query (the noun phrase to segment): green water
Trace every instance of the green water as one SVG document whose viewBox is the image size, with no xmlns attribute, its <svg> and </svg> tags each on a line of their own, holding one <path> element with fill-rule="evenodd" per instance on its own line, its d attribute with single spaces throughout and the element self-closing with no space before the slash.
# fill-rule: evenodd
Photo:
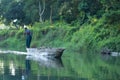
<svg viewBox="0 0 120 80">
<path fill-rule="evenodd" d="M 84 53 L 85 54 L 75 53 L 64 53 L 61 59 L 61 60 L 52 59 L 48 60 L 44 59 L 42 61 L 34 59 L 26 59 L 26 57 L 25 55 L 7 54 L 0 54 L 0 80 L 120 80 L 120 59 L 119 59 L 120 57 L 102 56 L 94 54 L 95 55 Z"/>
</svg>

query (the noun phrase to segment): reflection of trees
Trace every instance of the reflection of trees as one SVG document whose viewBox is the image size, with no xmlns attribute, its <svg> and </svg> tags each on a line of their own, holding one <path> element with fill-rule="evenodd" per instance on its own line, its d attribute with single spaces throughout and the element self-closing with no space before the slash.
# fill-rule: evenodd
<svg viewBox="0 0 120 80">
<path fill-rule="evenodd" d="M 21 79 L 22 71 L 24 71 L 23 65 L 24 67 L 23 62 L 24 61 L 23 58 L 25 57 L 11 54 L 0 54 L 0 80 L 20 80 Z"/>
<path fill-rule="evenodd" d="M 15 65 L 12 60 L 11 62 L 10 60 L 9 66 L 9 70 L 11 75 L 15 76 L 16 72 L 15 74 L 16 71 L 15 70 Z"/>
<path fill-rule="evenodd" d="M 3 60 L 0 60 L 0 74 L 4 74 L 4 64 Z"/>
</svg>

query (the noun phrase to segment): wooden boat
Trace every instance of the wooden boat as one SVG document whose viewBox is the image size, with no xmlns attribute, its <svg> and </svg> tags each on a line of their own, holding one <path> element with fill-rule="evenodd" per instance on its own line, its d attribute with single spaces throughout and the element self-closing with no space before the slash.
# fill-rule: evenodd
<svg viewBox="0 0 120 80">
<path fill-rule="evenodd" d="M 65 49 L 61 48 L 44 48 L 40 47 L 42 48 L 28 48 L 26 49 L 29 56 L 30 55 L 35 55 L 36 54 L 38 56 L 42 56 L 40 55 L 48 57 L 60 58 L 62 56 L 63 52 Z"/>
</svg>

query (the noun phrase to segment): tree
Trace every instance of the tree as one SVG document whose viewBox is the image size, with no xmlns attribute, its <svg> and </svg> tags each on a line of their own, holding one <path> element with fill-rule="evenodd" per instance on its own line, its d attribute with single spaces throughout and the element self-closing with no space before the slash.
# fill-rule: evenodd
<svg viewBox="0 0 120 80">
<path fill-rule="evenodd" d="M 38 10 L 39 2 L 38 0 L 23 0 L 22 2 L 24 3 L 23 10 L 25 14 L 24 23 L 24 24 L 28 25 L 26 24 L 34 24 L 34 22 L 38 22 L 39 20 L 39 14 Z"/>
<path fill-rule="evenodd" d="M 45 10 L 45 0 L 42 0 L 42 4 L 39 0 L 39 18 L 40 16 L 39 20 L 40 22 L 44 22 L 43 21 L 42 17 Z"/>
<path fill-rule="evenodd" d="M 103 6 L 103 10 L 106 12 L 110 11 L 111 10 L 116 10 L 120 9 L 120 5 L 119 7 L 120 3 L 120 0 L 100 0 L 100 1 Z"/>
<path fill-rule="evenodd" d="M 19 22 L 19 26 L 21 22 L 22 24 L 22 22 L 24 18 L 23 5 L 23 3 L 22 3 L 18 1 L 18 2 L 15 0 L 2 0 L 1 3 L 1 11 L 0 15 L 5 19 L 5 24 L 9 24 L 10 23 L 14 20 L 17 19 L 20 23 Z"/>
<path fill-rule="evenodd" d="M 78 0 L 65 0 L 64 2 L 63 0 L 61 4 L 60 2 L 59 12 L 61 17 L 62 16 L 65 21 L 69 23 L 71 23 L 71 22 L 76 20 L 79 12 L 78 9 L 78 5 L 80 1 Z"/>
</svg>

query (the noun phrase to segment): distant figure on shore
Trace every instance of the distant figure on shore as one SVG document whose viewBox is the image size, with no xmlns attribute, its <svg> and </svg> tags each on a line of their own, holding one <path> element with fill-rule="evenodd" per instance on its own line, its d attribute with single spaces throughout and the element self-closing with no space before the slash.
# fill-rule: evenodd
<svg viewBox="0 0 120 80">
<path fill-rule="evenodd" d="M 26 27 L 24 27 L 25 31 L 26 39 L 26 48 L 30 48 L 31 41 L 32 39 L 32 32 Z"/>
</svg>

